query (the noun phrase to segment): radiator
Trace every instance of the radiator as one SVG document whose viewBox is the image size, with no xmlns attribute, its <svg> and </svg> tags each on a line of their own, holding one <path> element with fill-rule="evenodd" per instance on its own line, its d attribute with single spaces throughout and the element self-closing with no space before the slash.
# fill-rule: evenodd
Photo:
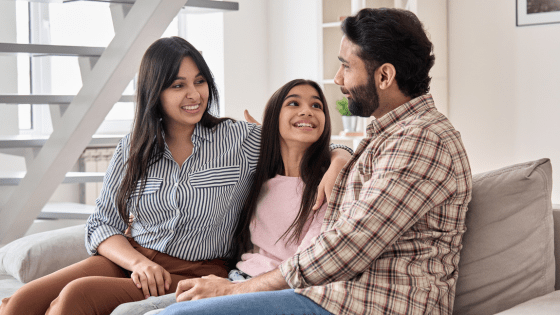
<svg viewBox="0 0 560 315">
<path fill-rule="evenodd" d="M 80 161 L 81 170 L 88 172 L 106 172 L 113 153 L 114 155 L 115 148 L 97 148 L 93 149 L 86 149 L 81 156 Z M 83 184 L 81 202 L 90 205 L 95 205 L 95 201 L 101 193 L 102 183 L 87 183 Z"/>
</svg>

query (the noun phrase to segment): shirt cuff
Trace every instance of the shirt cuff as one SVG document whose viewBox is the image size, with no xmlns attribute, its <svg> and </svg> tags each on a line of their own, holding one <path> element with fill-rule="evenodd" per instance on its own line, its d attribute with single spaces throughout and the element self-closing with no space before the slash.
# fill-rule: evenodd
<svg viewBox="0 0 560 315">
<path fill-rule="evenodd" d="M 120 231 L 113 227 L 105 225 L 97 227 L 86 239 L 86 248 L 87 252 L 91 255 L 98 255 L 97 249 L 100 244 L 108 238 L 114 235 L 124 235 L 124 233 Z"/>
<path fill-rule="evenodd" d="M 332 151 L 336 149 L 341 149 L 345 150 L 351 154 L 352 156 L 354 153 L 354 151 L 349 147 L 345 145 L 339 144 L 332 144 L 331 142 L 329 149 L 330 147 L 330 151 Z"/>
<path fill-rule="evenodd" d="M 286 260 L 278 266 L 281 273 L 285 280 L 292 289 L 301 288 L 305 287 L 306 283 L 303 278 L 300 271 L 299 264 L 299 253 L 290 258 Z"/>
</svg>

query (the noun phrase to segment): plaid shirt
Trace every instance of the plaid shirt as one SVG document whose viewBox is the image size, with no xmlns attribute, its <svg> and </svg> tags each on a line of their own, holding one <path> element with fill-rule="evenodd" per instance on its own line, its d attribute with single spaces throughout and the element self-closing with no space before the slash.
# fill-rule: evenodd
<svg viewBox="0 0 560 315">
<path fill-rule="evenodd" d="M 369 125 L 366 138 L 362 140 L 354 156 L 338 176 L 323 223 L 323 233 L 318 236 L 314 244 L 285 261 L 279 268 L 290 286 L 334 314 L 452 314 L 462 237 L 466 229 L 465 218 L 472 188 L 470 166 L 459 134 L 444 115 L 437 111 L 430 95 L 424 95 L 400 106 Z"/>
</svg>

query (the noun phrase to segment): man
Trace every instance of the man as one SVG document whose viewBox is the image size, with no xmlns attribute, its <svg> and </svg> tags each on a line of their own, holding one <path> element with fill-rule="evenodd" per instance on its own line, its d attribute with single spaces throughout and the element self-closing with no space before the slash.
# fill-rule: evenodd
<svg viewBox="0 0 560 315">
<path fill-rule="evenodd" d="M 355 16 L 348 17 L 342 24 L 344 35 L 340 47 L 339 58 L 342 64 L 334 79 L 350 101 L 350 109 L 355 115 L 376 117 L 367 128 L 367 135 L 337 179 L 324 220 L 323 231 L 311 246 L 281 264 L 277 269 L 237 285 L 213 276 L 180 282 L 177 292 L 177 301 L 201 300 L 175 304 L 165 310 L 162 314 L 452 314 L 461 242 L 465 229 L 465 217 L 471 196 L 471 176 L 469 163 L 459 134 L 445 117 L 437 111 L 428 92 L 430 80 L 428 73 L 434 62 L 432 46 L 416 16 L 408 11 L 393 9 L 364 9 Z"/>
</svg>

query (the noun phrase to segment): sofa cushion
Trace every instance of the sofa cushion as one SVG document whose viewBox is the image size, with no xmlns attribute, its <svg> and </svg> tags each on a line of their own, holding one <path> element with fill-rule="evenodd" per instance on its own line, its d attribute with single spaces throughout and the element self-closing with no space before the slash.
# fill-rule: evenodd
<svg viewBox="0 0 560 315">
<path fill-rule="evenodd" d="M 0 248 L 0 275 L 8 274 L 22 282 L 28 282 L 53 272 L 89 257 L 84 245 L 85 231 L 84 224 L 81 225 L 50 231 L 29 235 L 14 241 Z"/>
<path fill-rule="evenodd" d="M 501 312 L 495 315 L 526 315 L 530 314 L 547 315 L 556 315 L 560 314 L 560 291 L 555 291 L 544 296 L 539 297 L 523 303 L 505 311 Z"/>
<path fill-rule="evenodd" d="M 555 277 L 552 207 L 551 201 L 552 173 L 551 163 L 547 158 L 536 161 L 519 164 L 473 176 L 473 193 L 466 219 L 467 229 L 463 239 L 455 301 L 454 314 L 493 314 L 510 308 L 516 305 L 554 291 Z"/>
</svg>

